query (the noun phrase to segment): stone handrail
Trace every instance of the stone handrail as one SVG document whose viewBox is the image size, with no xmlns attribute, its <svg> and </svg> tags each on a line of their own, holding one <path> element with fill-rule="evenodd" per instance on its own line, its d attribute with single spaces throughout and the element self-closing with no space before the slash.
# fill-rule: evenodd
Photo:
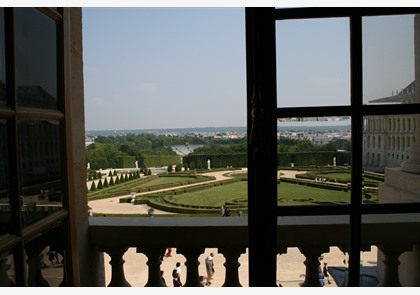
<svg viewBox="0 0 420 295">
<path fill-rule="evenodd" d="M 226 272 L 224 286 L 240 286 L 238 271 L 239 266 L 238 259 L 248 246 L 248 236 L 247 217 L 222 217 L 152 217 L 137 218 L 129 217 L 98 217 L 90 218 L 89 232 L 91 244 L 97 247 L 98 251 L 107 253 L 111 256 L 112 274 L 112 279 L 109 286 L 131 286 L 125 279 L 123 266 L 124 262 L 122 258 L 126 250 L 131 247 L 136 247 L 138 252 L 144 253 L 148 258 L 149 276 L 147 286 L 164 286 L 160 277 L 160 256 L 169 244 L 186 257 L 187 277 L 184 286 L 201 286 L 198 277 L 198 258 L 206 248 L 217 248 L 226 258 L 225 268 Z M 318 273 L 318 258 L 321 254 L 329 252 L 329 247 L 336 246 L 347 252 L 349 232 L 349 218 L 345 216 L 305 216 L 303 217 L 278 217 L 277 244 L 279 254 L 286 253 L 288 247 L 297 247 L 305 256 L 306 273 L 304 282 L 301 286 L 319 286 Z M 398 256 L 405 251 L 411 251 L 412 245 L 420 244 L 420 214 L 388 214 L 386 215 L 371 215 L 363 218 L 361 241 L 361 249 L 375 245 L 384 253 L 385 274 L 379 286 L 399 286 L 398 269 Z M 229 239 L 224 238 L 229 235 Z"/>
</svg>

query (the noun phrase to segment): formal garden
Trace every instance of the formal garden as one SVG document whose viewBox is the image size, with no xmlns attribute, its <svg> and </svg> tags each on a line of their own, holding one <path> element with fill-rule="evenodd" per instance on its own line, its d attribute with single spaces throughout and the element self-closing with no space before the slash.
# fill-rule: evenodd
<svg viewBox="0 0 420 295">
<path fill-rule="evenodd" d="M 220 210 L 221 206 L 229 207 L 232 211 L 232 215 L 247 215 L 247 174 L 239 168 L 215 168 L 211 172 L 221 171 L 225 179 L 219 180 L 212 176 L 206 176 L 208 169 L 166 172 L 153 175 L 130 172 L 109 173 L 100 177 L 101 183 L 107 181 L 108 185 L 101 188 L 89 189 L 88 194 L 89 200 L 99 199 L 120 196 L 119 202 L 133 203 L 133 205 L 147 204 L 149 207 L 181 216 L 189 215 L 220 216 Z M 309 166 L 305 167 L 279 167 L 278 180 L 278 206 L 311 205 L 315 206 L 336 204 L 348 204 L 350 200 L 350 171 L 348 166 Z M 378 187 L 383 181 L 383 174 L 364 172 L 363 177 L 363 203 L 375 203 L 378 199 Z M 287 177 L 287 170 L 302 170 L 294 177 Z"/>
</svg>

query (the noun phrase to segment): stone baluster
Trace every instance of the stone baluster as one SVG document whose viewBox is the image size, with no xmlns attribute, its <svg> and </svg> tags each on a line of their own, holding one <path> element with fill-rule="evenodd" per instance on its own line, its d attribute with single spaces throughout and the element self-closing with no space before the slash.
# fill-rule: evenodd
<svg viewBox="0 0 420 295">
<path fill-rule="evenodd" d="M 187 274 L 185 283 L 183 283 L 184 288 L 185 287 L 201 287 L 203 286 L 199 280 L 199 274 L 198 265 L 199 267 L 200 263 L 198 260 L 199 256 L 203 253 L 204 253 L 204 248 L 186 248 L 180 247 L 182 248 L 177 248 L 177 253 L 181 253 L 186 259 L 185 266 L 186 264 L 187 270 Z"/>
<path fill-rule="evenodd" d="M 383 261 L 384 265 L 384 273 L 381 282 L 376 286 L 381 287 L 401 287 L 399 279 L 398 267 L 400 263 L 398 257 L 404 252 L 410 250 L 410 248 L 406 246 L 400 245 L 378 245 L 378 249 L 380 249 L 385 256 Z"/>
<path fill-rule="evenodd" d="M 7 272 L 11 265 L 7 264 L 8 258 L 3 258 L 5 259 L 0 260 L 0 287 L 14 287 L 15 285 L 15 284 L 9 277 Z"/>
<path fill-rule="evenodd" d="M 165 252 L 166 248 L 160 247 L 137 247 L 136 253 L 144 253 L 148 259 L 147 263 L 148 267 L 148 280 L 144 287 L 167 287 L 167 285 L 163 282 L 161 272 L 160 274 L 161 257 Z"/>
<path fill-rule="evenodd" d="M 27 245 L 26 250 L 27 259 L 28 267 L 28 287 L 50 287 L 49 283 L 44 279 L 41 269 L 42 264 L 40 255 L 41 251 L 39 248 L 37 243 Z"/>
<path fill-rule="evenodd" d="M 236 249 L 228 248 L 219 248 L 219 252 L 223 254 L 226 260 L 224 264 L 225 268 L 225 281 L 222 287 L 242 287 L 239 280 L 239 275 L 238 270 L 241 264 L 237 261 L 242 253 L 245 253 L 245 248 L 234 248 Z"/>
<path fill-rule="evenodd" d="M 304 246 L 302 247 L 298 247 L 300 251 L 306 258 L 304 262 L 306 269 L 305 276 L 305 280 L 300 287 L 321 287 L 319 280 L 319 266 L 320 266 L 318 258 L 324 253 L 329 252 L 329 247 Z"/>
<path fill-rule="evenodd" d="M 103 251 L 106 252 L 111 258 L 111 259 L 109 263 L 110 264 L 112 268 L 111 281 L 108 286 L 109 287 L 131 287 L 130 283 L 125 279 L 124 269 L 123 264 L 124 266 L 125 261 L 123 258 L 124 253 L 129 249 L 127 248 L 107 248 Z"/>
</svg>

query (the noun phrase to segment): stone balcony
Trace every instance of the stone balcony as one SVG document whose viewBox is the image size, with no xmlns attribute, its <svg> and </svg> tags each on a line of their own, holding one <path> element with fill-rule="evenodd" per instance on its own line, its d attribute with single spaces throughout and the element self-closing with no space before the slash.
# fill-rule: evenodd
<svg viewBox="0 0 420 295">
<path fill-rule="evenodd" d="M 226 217 L 190 217 L 150 217 L 146 218 L 118 217 L 94 217 L 89 219 L 90 243 L 98 252 L 98 256 L 106 252 L 111 258 L 112 276 L 108 286 L 132 286 L 125 278 L 123 254 L 130 248 L 135 248 L 137 253 L 141 253 L 147 256 L 148 278 L 145 286 L 165 286 L 161 279 L 160 270 L 161 261 L 160 256 L 167 247 L 177 248 L 177 254 L 182 254 L 186 260 L 185 265 L 187 269 L 184 281 L 184 287 L 195 287 L 202 286 L 199 280 L 199 257 L 208 248 L 217 248 L 218 252 L 224 256 L 225 280 L 223 287 L 240 287 L 239 270 L 241 266 L 238 262 L 239 257 L 246 252 L 248 245 L 247 217 Z M 279 255 L 286 253 L 288 248 L 297 247 L 305 257 L 305 279 L 302 286 L 319 286 L 318 273 L 318 256 L 330 252 L 330 247 L 339 247 L 343 252 L 347 252 L 349 232 L 349 219 L 344 216 L 308 216 L 304 217 L 278 217 L 277 246 Z M 375 245 L 383 254 L 383 269 L 379 286 L 401 286 L 398 274 L 400 263 L 398 259 L 402 253 L 412 251 L 414 245 L 420 244 L 420 214 L 390 214 L 386 215 L 372 215 L 363 217 L 361 250 L 366 250 Z M 105 283 L 103 259 L 95 271 L 99 274 L 98 286 Z"/>
</svg>

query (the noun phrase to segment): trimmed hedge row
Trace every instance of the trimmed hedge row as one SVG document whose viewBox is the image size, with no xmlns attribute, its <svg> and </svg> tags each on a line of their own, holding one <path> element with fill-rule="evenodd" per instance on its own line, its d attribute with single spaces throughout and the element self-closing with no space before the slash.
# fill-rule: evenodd
<svg viewBox="0 0 420 295">
<path fill-rule="evenodd" d="M 180 204 L 176 203 L 167 201 L 166 198 L 158 199 L 160 198 L 153 198 L 149 199 L 147 203 L 150 207 L 168 212 L 183 214 L 220 214 L 220 206 L 203 206 Z M 236 211 L 240 209 L 243 213 L 248 213 L 247 204 L 243 205 L 230 205 L 228 206 Z M 233 211 L 232 214 L 236 214 Z M 227 203 L 224 204 L 229 205 Z"/>
<path fill-rule="evenodd" d="M 281 177 L 279 181 L 277 182 L 281 182 L 283 181 L 289 183 L 300 185 L 304 185 L 314 187 L 325 189 L 336 190 L 347 192 L 349 190 L 349 186 L 347 184 L 333 183 L 329 183 L 315 182 L 311 180 L 301 179 L 297 178 L 293 178 Z"/>
<path fill-rule="evenodd" d="M 95 200 L 113 197 L 129 194 L 135 189 L 133 189 L 159 177 L 156 175 L 146 177 L 132 180 L 128 182 L 125 182 L 118 184 L 92 192 L 88 192 L 88 200 Z"/>
<path fill-rule="evenodd" d="M 277 163 L 281 166 L 290 166 L 290 163 L 294 163 L 295 166 L 309 166 L 317 165 L 319 166 L 332 165 L 334 157 L 336 160 L 336 165 L 340 166 L 347 165 L 351 162 L 351 152 L 323 151 L 315 151 L 313 152 L 295 152 L 277 153 Z M 183 158 L 183 163 L 192 168 L 207 168 L 207 160 L 211 160 L 211 167 L 220 168 L 232 166 L 237 167 L 247 167 L 247 153 L 239 153 L 237 154 L 216 154 L 218 155 L 210 154 L 192 154 L 188 155 Z"/>
<path fill-rule="evenodd" d="M 303 179 L 313 180 L 316 178 L 326 178 L 326 181 L 339 183 L 346 184 L 350 183 L 350 174 L 348 178 L 330 177 L 324 175 L 326 174 L 335 173 L 338 171 L 324 170 L 320 170 L 318 171 L 310 171 L 304 174 L 298 174 L 297 173 L 296 178 Z M 365 179 L 374 179 L 378 181 L 381 181 L 380 177 L 377 178 L 373 177 L 365 172 L 364 174 L 363 172 L 363 179 L 364 177 L 363 185 L 369 187 L 378 187 L 380 183 L 376 182 L 367 180 Z M 323 174 L 322 176 L 320 175 Z"/>
<path fill-rule="evenodd" d="M 156 185 L 145 187 L 140 188 L 135 191 L 138 193 L 146 192 L 150 191 L 154 191 L 167 188 L 176 187 L 184 185 L 194 184 L 209 181 L 216 180 L 216 178 L 212 176 L 194 175 L 188 175 L 190 176 L 181 175 L 186 178 L 192 178 L 191 180 L 181 181 L 171 183 Z M 174 177 L 177 175 L 161 175 L 158 177 Z"/>
</svg>

